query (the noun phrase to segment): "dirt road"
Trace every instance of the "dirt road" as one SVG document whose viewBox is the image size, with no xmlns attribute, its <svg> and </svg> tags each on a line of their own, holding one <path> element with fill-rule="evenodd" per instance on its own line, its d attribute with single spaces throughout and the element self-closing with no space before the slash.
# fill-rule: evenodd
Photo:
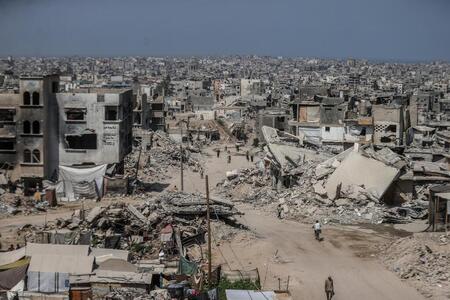
<svg viewBox="0 0 450 300">
<path fill-rule="evenodd" d="M 256 238 L 249 239 L 245 236 L 238 236 L 229 243 L 225 241 L 216 247 L 215 256 L 221 263 L 229 264 L 230 269 L 251 269 L 258 268 L 261 276 L 261 282 L 266 289 L 279 289 L 279 279 L 281 287 L 285 289 L 289 275 L 289 289 L 292 293 L 294 299 L 299 300 L 325 299 L 324 290 L 324 280 L 330 274 L 335 280 L 336 296 L 332 299 L 339 300 L 363 299 L 368 300 L 391 299 L 395 300 L 404 299 L 412 300 L 425 299 L 416 290 L 400 280 L 391 272 L 384 268 L 374 255 L 377 251 L 376 246 L 393 238 L 389 232 L 375 231 L 356 227 L 332 226 L 325 226 L 324 231 L 325 240 L 319 243 L 314 239 L 311 226 L 296 222 L 277 219 L 273 214 L 256 210 L 252 207 L 244 205 L 238 208 L 246 214 L 239 221 L 247 226 L 255 234 Z M 240 154 L 232 156 L 232 163 L 228 164 L 222 155 L 219 159 L 211 152 L 206 161 L 206 173 L 210 178 L 210 184 L 213 188 L 216 183 L 223 179 L 226 171 L 246 167 L 251 165 L 244 156 L 238 155 L 246 152 L 241 150 Z M 188 174 L 188 190 L 204 192 L 204 182 L 198 179 L 199 175 Z"/>
<path fill-rule="evenodd" d="M 424 299 L 416 290 L 404 283 L 380 264 L 374 255 L 377 251 L 374 246 L 393 237 L 388 234 L 355 227 L 333 226 L 325 226 L 323 233 L 326 240 L 320 243 L 314 240 L 311 226 L 291 221 L 279 220 L 272 214 L 256 210 L 248 205 L 239 208 L 246 213 L 239 221 L 248 226 L 255 237 L 249 238 L 248 232 L 237 236 L 230 242 L 225 242 L 215 245 L 215 263 L 223 263 L 231 269 L 259 269 L 263 288 L 272 289 L 285 288 L 289 277 L 289 289 L 296 300 L 324 299 L 323 285 L 326 277 L 331 274 L 335 280 L 336 295 L 334 300 L 371 299 L 406 299 L 411 300 Z M 225 177 L 226 171 L 249 166 L 243 151 L 233 154 L 231 165 L 227 163 L 224 153 L 217 159 L 214 152 L 209 148 L 206 160 L 206 169 L 205 174 L 209 174 L 211 191 L 214 195 L 214 186 Z M 0 220 L 0 225 L 3 237 L 14 234 L 16 228 L 27 223 L 42 224 L 45 220 L 45 215 L 19 216 Z M 204 192 L 205 185 L 199 174 L 188 171 L 185 174 L 185 190 L 189 192 Z M 72 207 L 66 207 L 61 210 L 47 212 L 47 220 L 68 216 L 79 204 Z M 167 183 L 179 186 L 179 175 L 175 171 L 171 174 L 175 177 Z M 106 205 L 107 201 L 96 203 L 91 202 L 89 206 Z"/>
<path fill-rule="evenodd" d="M 232 269 L 259 269 L 262 284 L 264 289 L 279 289 L 278 277 L 281 279 L 281 288 L 285 288 L 289 277 L 289 288 L 295 300 L 324 299 L 324 281 L 329 274 L 335 279 L 336 300 L 365 299 L 363 300 L 396 299 L 424 299 L 416 290 L 404 283 L 379 263 L 374 255 L 376 251 L 373 247 L 381 241 L 387 238 L 385 234 L 373 232 L 369 230 L 352 227 L 325 227 L 323 232 L 325 240 L 318 243 L 314 238 L 310 226 L 291 221 L 279 220 L 273 216 L 257 211 L 250 207 L 240 207 L 246 214 L 240 221 L 246 224 L 258 237 L 250 240 L 237 238 L 230 243 L 221 243 L 220 248 L 223 256 L 217 251 L 217 259 L 222 260 L 226 259 Z"/>
</svg>

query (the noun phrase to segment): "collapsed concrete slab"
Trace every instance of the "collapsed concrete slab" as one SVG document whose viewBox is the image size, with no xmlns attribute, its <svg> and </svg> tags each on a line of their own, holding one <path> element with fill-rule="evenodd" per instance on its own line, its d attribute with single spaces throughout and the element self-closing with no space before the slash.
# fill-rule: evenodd
<svg viewBox="0 0 450 300">
<path fill-rule="evenodd" d="M 330 176 L 325 184 L 325 188 L 330 199 L 335 199 L 339 197 L 339 190 L 351 186 L 358 186 L 362 187 L 371 193 L 372 196 L 379 200 L 399 174 L 400 170 L 396 168 L 387 165 L 377 160 L 362 155 L 361 153 L 353 151 L 348 154 L 347 156 Z"/>
</svg>

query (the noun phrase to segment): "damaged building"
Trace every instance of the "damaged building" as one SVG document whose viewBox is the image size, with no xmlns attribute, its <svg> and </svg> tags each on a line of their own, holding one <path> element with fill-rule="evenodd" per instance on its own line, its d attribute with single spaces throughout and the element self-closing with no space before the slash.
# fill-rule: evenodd
<svg viewBox="0 0 450 300">
<path fill-rule="evenodd" d="M 54 176 L 58 166 L 58 150 L 54 141 L 58 140 L 57 135 L 57 107 L 56 96 L 59 86 L 58 76 L 27 76 L 20 79 L 19 93 L 10 94 L 0 94 L 0 113 L 1 117 L 0 140 L 0 167 L 7 170 L 8 177 L 13 181 L 20 179 L 24 181 L 25 189 L 35 187 L 44 178 L 50 178 Z"/>
<path fill-rule="evenodd" d="M 95 90 L 93 91 L 79 91 L 72 93 L 63 93 L 57 94 L 57 98 L 59 110 L 59 132 L 60 136 L 59 151 L 59 161 L 61 165 L 67 166 L 88 164 L 92 165 L 111 164 L 117 164 L 119 169 L 123 169 L 123 161 L 126 155 L 131 152 L 132 144 L 132 90 Z"/>
<path fill-rule="evenodd" d="M 106 164 L 118 164 L 118 170 L 123 169 L 123 159 L 131 151 L 132 141 L 132 90 L 111 90 L 81 91 L 65 93 L 59 93 L 59 76 L 50 76 L 35 76 L 21 77 L 19 92 L 14 94 L 0 94 L 0 113 L 1 117 L 0 140 L 0 165 L 4 172 L 11 181 L 23 180 L 25 191 L 40 186 L 43 179 L 57 180 L 59 165 Z"/>
</svg>

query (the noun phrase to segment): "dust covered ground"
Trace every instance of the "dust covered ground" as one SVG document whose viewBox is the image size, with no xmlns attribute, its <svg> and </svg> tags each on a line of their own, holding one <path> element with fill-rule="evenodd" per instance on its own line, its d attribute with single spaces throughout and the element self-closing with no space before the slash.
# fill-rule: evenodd
<svg viewBox="0 0 450 300">
<path fill-rule="evenodd" d="M 396 230 L 390 225 L 379 224 L 346 226 L 326 224 L 323 229 L 324 241 L 318 242 L 314 239 L 311 224 L 291 220 L 277 219 L 274 205 L 265 207 L 246 204 L 239 204 L 237 208 L 246 214 L 236 219 L 247 230 L 222 226 L 220 222 L 213 222 L 213 244 L 214 264 L 222 263 L 225 269 L 258 269 L 263 289 L 276 289 L 289 287 L 294 299 L 324 299 L 323 284 L 326 277 L 332 275 L 335 282 L 336 295 L 334 300 L 347 299 L 449 299 L 448 251 L 450 246 L 442 239 L 424 234 L 414 234 L 401 230 Z M 40 224 L 68 216 L 81 207 L 81 203 L 71 203 L 46 212 L 27 216 L 19 215 L 0 219 L 0 230 L 4 249 L 10 244 L 23 243 L 23 237 L 17 236 L 17 229 L 28 224 Z M 254 166 L 245 157 L 245 148 L 238 152 L 230 145 L 232 160 L 229 164 L 224 153 L 218 159 L 213 149 L 216 145 L 204 149 L 200 156 L 205 174 L 208 174 L 212 197 L 219 197 L 216 187 L 224 180 L 226 171 Z M 141 203 L 148 197 L 180 186 L 179 168 L 175 164 L 167 168 L 165 173 L 158 182 L 153 182 L 150 189 L 137 196 L 106 198 L 100 202 L 86 201 L 83 205 L 89 208 L 114 202 Z M 205 192 L 205 182 L 195 168 L 185 170 L 184 185 L 187 192 Z M 143 160 L 143 164 L 149 163 Z M 433 271 L 438 267 L 439 271 Z"/>
</svg>

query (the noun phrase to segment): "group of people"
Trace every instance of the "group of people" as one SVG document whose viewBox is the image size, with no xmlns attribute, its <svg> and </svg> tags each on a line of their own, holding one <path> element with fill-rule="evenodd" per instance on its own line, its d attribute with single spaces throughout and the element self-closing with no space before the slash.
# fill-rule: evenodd
<svg viewBox="0 0 450 300">
<path fill-rule="evenodd" d="M 253 162 L 254 160 L 254 155 L 247 150 L 246 153 L 246 157 L 247 161 L 249 161 Z M 227 154 L 227 159 L 228 163 L 231 163 L 231 153 L 227 146 L 225 146 L 224 150 Z M 215 149 L 217 158 L 221 157 L 220 156 L 221 150 L 220 148 Z M 239 152 L 240 150 L 240 145 L 236 144 L 235 147 L 236 147 L 236 151 Z"/>
</svg>

